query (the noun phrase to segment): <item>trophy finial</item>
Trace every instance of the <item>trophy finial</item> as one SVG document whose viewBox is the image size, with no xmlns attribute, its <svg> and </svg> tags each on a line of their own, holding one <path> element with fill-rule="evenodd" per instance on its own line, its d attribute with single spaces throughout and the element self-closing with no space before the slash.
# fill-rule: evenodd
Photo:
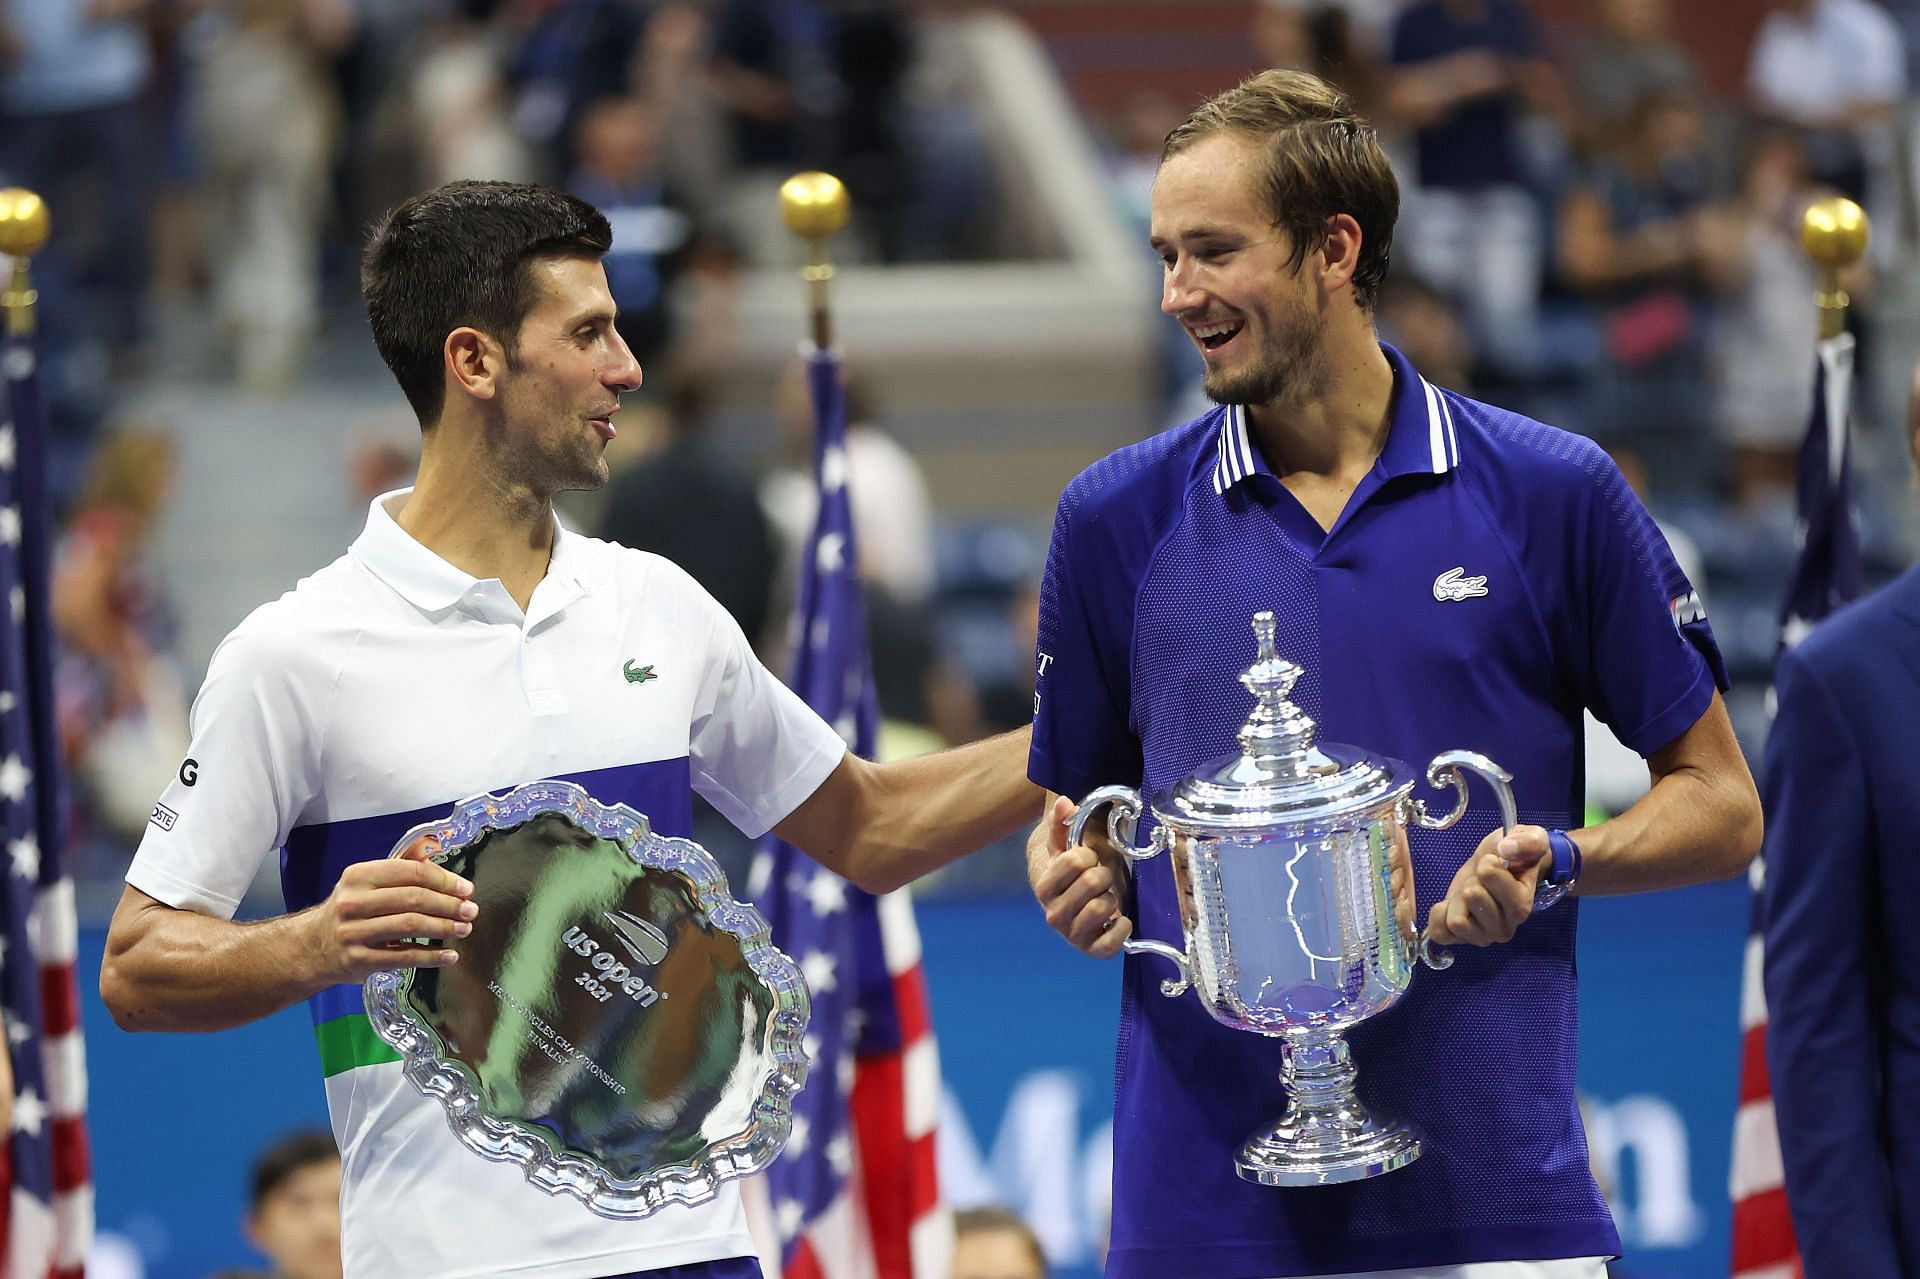
<svg viewBox="0 0 1920 1279">
<path fill-rule="evenodd" d="M 1269 768 L 1297 772 L 1303 771 L 1317 731 L 1313 721 L 1288 698 L 1304 669 L 1277 653 L 1275 613 L 1264 609 L 1253 616 L 1252 623 L 1257 645 L 1256 661 L 1238 678 L 1258 704 L 1236 736 L 1247 754 Z"/>
</svg>

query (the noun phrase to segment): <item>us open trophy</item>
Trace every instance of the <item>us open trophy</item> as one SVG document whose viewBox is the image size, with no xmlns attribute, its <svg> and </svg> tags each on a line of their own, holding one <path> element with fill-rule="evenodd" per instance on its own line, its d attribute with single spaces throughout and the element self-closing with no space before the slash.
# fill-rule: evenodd
<svg viewBox="0 0 1920 1279">
<path fill-rule="evenodd" d="M 645 1216 L 670 1203 L 703 1203 L 728 1179 L 760 1171 L 777 1155 L 790 1130 L 792 1101 L 808 1074 L 802 1040 L 811 1006 L 798 966 L 773 946 L 763 917 L 730 896 L 721 869 L 698 843 L 654 835 L 646 817 L 625 806 L 605 807 L 572 782 L 544 781 L 462 802 L 446 818 L 414 828 L 395 847 L 393 856 L 422 853 L 473 882 L 479 913 L 454 966 L 376 973 L 363 984 L 368 1017 L 376 1032 L 401 1054 L 406 1075 L 420 1091 L 439 1101 L 457 1138 L 484 1158 L 520 1165 L 529 1182 L 551 1193 L 574 1195 L 595 1212 L 615 1219 Z"/>
<path fill-rule="evenodd" d="M 1412 931 L 1413 881 L 1405 828 L 1444 829 L 1460 820 L 1469 804 L 1464 771 L 1479 774 L 1496 790 L 1506 830 L 1517 824 L 1510 775 L 1485 757 L 1466 751 L 1443 752 L 1428 766 L 1428 784 L 1460 792 L 1453 810 L 1437 817 L 1409 795 L 1414 784 L 1406 765 L 1348 746 L 1315 743 L 1315 725 L 1288 697 L 1303 668 L 1277 655 L 1273 613 L 1261 611 L 1252 618 L 1259 653 L 1239 679 L 1258 703 L 1238 734 L 1241 751 L 1216 761 L 1151 799 L 1155 828 L 1147 846 L 1133 846 L 1142 797 L 1129 787 L 1107 786 L 1088 795 L 1071 821 L 1070 843 L 1080 844 L 1090 815 L 1106 805 L 1109 836 L 1131 862 L 1171 855 L 1185 945 L 1129 938 L 1126 952 L 1165 957 L 1180 974 L 1160 987 L 1171 998 L 1194 986 L 1210 1015 L 1227 1026 L 1280 1039 L 1286 1113 L 1239 1149 L 1235 1168 L 1244 1179 L 1275 1187 L 1330 1184 L 1381 1175 L 1418 1158 L 1421 1138 L 1407 1125 L 1371 1115 L 1359 1102 L 1345 1030 L 1391 1007 L 1409 986 L 1417 956 L 1436 970 L 1453 960 Z"/>
</svg>

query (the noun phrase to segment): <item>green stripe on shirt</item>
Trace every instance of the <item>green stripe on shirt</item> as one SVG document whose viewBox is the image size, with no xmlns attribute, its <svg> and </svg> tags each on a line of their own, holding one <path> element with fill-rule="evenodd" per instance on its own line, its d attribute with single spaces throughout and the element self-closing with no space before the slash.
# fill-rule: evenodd
<svg viewBox="0 0 1920 1279">
<path fill-rule="evenodd" d="M 365 1014 L 350 1014 L 316 1025 L 315 1030 L 324 1076 L 328 1078 L 358 1067 L 401 1061 L 400 1054 L 377 1035 Z"/>
</svg>

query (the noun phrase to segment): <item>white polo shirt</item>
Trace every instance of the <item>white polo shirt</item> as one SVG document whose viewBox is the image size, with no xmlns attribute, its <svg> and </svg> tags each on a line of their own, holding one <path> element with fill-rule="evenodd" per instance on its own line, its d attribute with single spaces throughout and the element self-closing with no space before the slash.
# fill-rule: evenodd
<svg viewBox="0 0 1920 1279">
<path fill-rule="evenodd" d="M 552 559 L 524 614 L 497 580 L 479 581 L 448 564 L 404 532 L 393 518 L 408 491 L 378 498 L 349 553 L 252 614 L 219 645 L 193 709 L 190 757 L 161 798 L 126 880 L 169 906 L 230 918 L 268 850 L 279 849 L 289 911 L 323 901 L 348 863 L 386 857 L 401 834 L 469 796 L 550 777 L 577 781 L 602 802 L 632 804 L 664 835 L 688 835 L 694 789 L 749 835 L 761 834 L 813 793 L 845 754 L 842 739 L 760 664 L 732 617 L 684 572 L 665 559 L 557 529 Z M 527 1185 L 517 1167 L 487 1161 L 455 1140 L 438 1105 L 405 1082 L 395 1055 L 369 1028 L 358 985 L 338 985 L 311 999 L 333 1125 L 343 1156 L 343 1253 L 348 1277 L 504 1275 L 583 1279 L 754 1253 L 733 1184 L 706 1206 L 668 1208 L 643 1221 L 615 1222 Z"/>
</svg>

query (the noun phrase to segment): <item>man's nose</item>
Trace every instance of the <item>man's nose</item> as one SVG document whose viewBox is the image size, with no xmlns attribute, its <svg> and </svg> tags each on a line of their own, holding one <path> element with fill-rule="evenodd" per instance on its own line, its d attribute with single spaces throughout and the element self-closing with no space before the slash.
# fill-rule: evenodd
<svg viewBox="0 0 1920 1279">
<path fill-rule="evenodd" d="M 614 336 L 618 360 L 602 374 L 603 383 L 611 388 L 624 392 L 638 391 L 643 381 L 643 370 L 629 347 L 616 330 Z"/>
<path fill-rule="evenodd" d="M 1201 302 L 1201 291 L 1193 285 L 1184 268 L 1176 267 L 1167 270 L 1164 275 L 1162 300 L 1160 309 L 1170 317 L 1196 308 Z"/>
</svg>

